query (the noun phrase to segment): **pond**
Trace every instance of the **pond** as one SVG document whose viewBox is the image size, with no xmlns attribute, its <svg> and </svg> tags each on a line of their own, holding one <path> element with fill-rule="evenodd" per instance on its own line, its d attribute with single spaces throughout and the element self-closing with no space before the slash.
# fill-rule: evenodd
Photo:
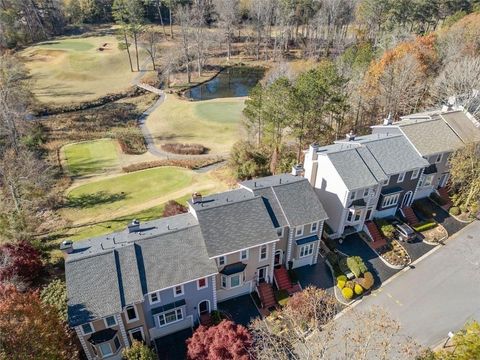
<svg viewBox="0 0 480 360">
<path fill-rule="evenodd" d="M 191 88 L 184 93 L 186 97 L 193 100 L 206 100 L 218 98 L 233 97 L 239 97 L 248 96 L 249 91 L 263 78 L 266 69 L 259 67 L 231 67 L 222 71 L 214 78 L 198 86 Z"/>
</svg>

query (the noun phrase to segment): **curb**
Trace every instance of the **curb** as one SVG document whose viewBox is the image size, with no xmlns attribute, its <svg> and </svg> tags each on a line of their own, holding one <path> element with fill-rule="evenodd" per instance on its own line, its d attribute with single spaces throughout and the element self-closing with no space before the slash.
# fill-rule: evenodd
<svg viewBox="0 0 480 360">
<path fill-rule="evenodd" d="M 370 246 L 367 241 L 360 236 L 360 237 L 367 245 L 380 259 L 386 266 L 395 270 L 401 270 L 405 268 L 407 266 L 411 264 L 411 258 L 410 260 L 409 264 L 408 264 L 404 266 L 399 266 L 393 265 L 389 263 L 374 249 Z M 405 248 L 402 247 L 407 254 L 409 254 L 408 253 Z M 410 258 L 410 255 L 409 256 Z"/>
<path fill-rule="evenodd" d="M 348 303 L 343 300 L 343 296 L 342 295 L 338 295 L 337 292 L 339 290 L 336 284 L 336 278 L 332 267 L 327 258 L 325 261 L 325 262 L 329 268 L 332 276 L 333 282 L 333 289 L 336 300 L 341 304 L 348 307 L 349 306 L 357 300 L 360 300 L 358 299 L 353 299 L 349 302 Z"/>
<path fill-rule="evenodd" d="M 451 217 L 452 217 L 457 221 L 461 223 L 468 224 L 472 223 L 474 220 L 475 219 L 467 221 L 459 219 L 458 217 L 452 214 L 447 210 L 444 209 L 439 203 L 434 200 L 430 198 L 427 198 L 434 203 L 443 210 Z"/>
</svg>

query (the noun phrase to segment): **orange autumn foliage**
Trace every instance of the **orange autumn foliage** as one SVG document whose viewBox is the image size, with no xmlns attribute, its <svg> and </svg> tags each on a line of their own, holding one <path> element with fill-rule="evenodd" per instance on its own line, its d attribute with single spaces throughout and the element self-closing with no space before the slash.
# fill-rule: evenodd
<svg viewBox="0 0 480 360">
<path fill-rule="evenodd" d="M 391 50 L 385 52 L 381 58 L 372 62 L 367 73 L 367 82 L 374 86 L 384 72 L 386 68 L 407 55 L 413 55 L 417 60 L 422 70 L 426 76 L 433 71 L 438 60 L 435 47 L 436 39 L 436 34 L 430 34 L 425 36 L 418 36 L 415 40 L 401 43 Z"/>
<path fill-rule="evenodd" d="M 71 333 L 67 330 L 66 326 L 59 318 L 55 309 L 42 303 L 37 292 L 19 292 L 13 285 L 0 285 L 0 358 L 29 360 L 38 359 L 54 359 L 58 360 L 77 359 L 78 355 Z"/>
</svg>

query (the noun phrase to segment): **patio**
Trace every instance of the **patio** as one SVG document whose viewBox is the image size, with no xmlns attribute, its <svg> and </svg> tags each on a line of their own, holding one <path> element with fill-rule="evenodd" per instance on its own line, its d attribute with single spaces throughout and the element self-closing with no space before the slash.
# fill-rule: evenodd
<svg viewBox="0 0 480 360">
<path fill-rule="evenodd" d="M 218 309 L 226 313 L 235 323 L 247 326 L 251 320 L 260 316 L 260 314 L 251 296 L 248 294 L 235 298 L 218 303 Z"/>
<path fill-rule="evenodd" d="M 157 356 L 159 360 L 184 360 L 186 357 L 187 347 L 185 341 L 192 336 L 192 329 L 186 329 L 167 336 L 159 338 L 154 340 L 156 351 L 157 349 Z"/>
</svg>

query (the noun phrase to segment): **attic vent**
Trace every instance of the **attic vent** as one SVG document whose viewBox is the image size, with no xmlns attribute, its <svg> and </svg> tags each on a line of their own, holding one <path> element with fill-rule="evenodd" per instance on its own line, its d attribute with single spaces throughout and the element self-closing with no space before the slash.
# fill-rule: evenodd
<svg viewBox="0 0 480 360">
<path fill-rule="evenodd" d="M 69 240 L 66 240 L 62 242 L 60 246 L 60 251 L 61 249 L 64 253 L 69 254 L 73 251 L 73 241 Z"/>
<path fill-rule="evenodd" d="M 134 219 L 127 227 L 129 233 L 136 232 L 140 230 L 140 221 L 136 219 Z"/>
<path fill-rule="evenodd" d="M 302 164 L 297 164 L 292 167 L 292 175 L 295 176 L 303 176 L 304 174 L 304 169 Z"/>
</svg>

